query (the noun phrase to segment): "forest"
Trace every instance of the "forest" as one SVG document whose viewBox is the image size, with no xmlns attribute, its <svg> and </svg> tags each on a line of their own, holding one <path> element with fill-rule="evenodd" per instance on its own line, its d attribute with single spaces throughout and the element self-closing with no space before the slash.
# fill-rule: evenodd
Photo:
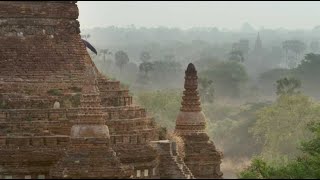
<svg viewBox="0 0 320 180">
<path fill-rule="evenodd" d="M 174 28 L 159 27 L 155 28 L 118 27 L 112 26 L 103 28 L 81 29 L 82 37 L 94 45 L 98 51 L 96 55 L 88 51 L 98 69 L 110 79 L 115 79 L 121 81 L 123 88 L 129 88 L 134 98 L 134 102 L 146 108 L 147 112 L 154 117 L 157 123 L 165 130 L 170 132 L 174 129 L 176 117 L 179 111 L 183 89 L 184 72 L 188 63 L 193 62 L 198 70 L 199 84 L 198 90 L 201 98 L 201 105 L 207 120 L 207 131 L 217 147 L 224 153 L 223 163 L 221 168 L 225 178 L 320 178 L 320 87 L 318 77 L 320 77 L 320 27 L 308 30 L 264 29 L 257 31 L 251 28 L 249 24 L 244 24 L 241 31 L 227 31 L 216 28 L 193 28 L 185 30 Z"/>
</svg>

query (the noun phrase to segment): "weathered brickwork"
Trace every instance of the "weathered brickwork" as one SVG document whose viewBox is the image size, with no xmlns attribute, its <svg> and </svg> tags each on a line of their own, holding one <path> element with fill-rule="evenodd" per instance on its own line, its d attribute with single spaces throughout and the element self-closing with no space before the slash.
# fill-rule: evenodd
<svg viewBox="0 0 320 180">
<path fill-rule="evenodd" d="M 157 166 L 157 152 L 147 143 L 158 138 L 153 118 L 147 116 L 145 110 L 132 104 L 132 98 L 127 90 L 120 89 L 120 82 L 108 80 L 99 73 L 89 56 L 79 35 L 78 9 L 75 1 L 60 2 L 56 1 L 0 1 L 0 8 L 0 72 L 0 151 L 1 156 L 0 165 L 1 169 L 0 178 L 10 177 L 17 178 L 31 177 L 35 179 L 39 176 L 47 178 L 128 178 L 135 175 L 134 169 L 150 169 L 150 171 Z M 148 177 L 156 176 L 149 173 Z"/>
<path fill-rule="evenodd" d="M 166 142 L 158 141 L 159 137 L 154 118 L 149 116 L 144 108 L 134 105 L 128 90 L 121 89 L 120 82 L 110 80 L 99 72 L 88 54 L 80 36 L 79 23 L 77 19 L 79 14 L 76 1 L 0 1 L 0 171 L 0 178 L 132 178 L 194 178 L 192 167 L 198 168 L 191 162 L 199 157 L 193 157 L 194 152 L 188 152 L 185 163 L 171 147 L 171 141 Z M 198 98 L 194 92 L 186 91 L 185 96 L 186 101 L 181 110 L 186 113 L 190 111 L 197 113 L 201 110 Z M 203 131 L 205 122 L 195 123 L 191 120 L 186 123 L 177 123 L 177 128 L 181 132 L 190 132 L 191 128 L 193 132 Z M 202 138 L 195 147 L 209 147 L 210 150 L 204 150 L 203 158 L 218 158 L 213 143 L 205 143 Z M 205 168 L 219 168 L 219 160 L 209 163 Z M 196 86 L 196 78 L 190 76 L 193 83 L 192 88 Z M 196 141 L 197 136 L 190 136 L 190 142 Z M 181 122 L 186 122 L 182 114 Z M 196 170 L 195 175 L 199 175 L 200 171 Z"/>
<path fill-rule="evenodd" d="M 222 178 L 222 173 L 220 169 L 222 154 L 221 152 L 217 150 L 213 142 L 209 138 L 205 131 L 206 125 L 206 119 L 201 109 L 200 105 L 200 100 L 197 89 L 198 87 L 197 78 L 197 72 L 194 65 L 190 63 L 187 68 L 185 72 L 185 82 L 184 86 L 185 90 L 183 93 L 184 94 L 181 108 L 176 121 L 175 133 L 183 139 L 185 145 L 184 146 L 185 155 L 184 160 L 185 164 L 189 167 L 195 178 Z"/>
</svg>

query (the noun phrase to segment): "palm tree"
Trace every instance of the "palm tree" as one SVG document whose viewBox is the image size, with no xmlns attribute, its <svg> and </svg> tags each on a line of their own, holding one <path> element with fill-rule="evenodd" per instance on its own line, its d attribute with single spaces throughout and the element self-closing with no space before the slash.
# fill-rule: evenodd
<svg viewBox="0 0 320 180">
<path fill-rule="evenodd" d="M 106 58 L 104 57 L 107 55 L 111 55 L 112 53 L 113 52 L 109 51 L 109 49 L 102 49 L 100 50 L 100 54 L 104 55 L 103 56 L 104 63 Z"/>
<path fill-rule="evenodd" d="M 119 67 L 120 71 L 122 71 L 123 66 L 129 62 L 129 58 L 127 54 L 126 52 L 125 54 L 125 52 L 121 50 L 122 51 L 117 51 L 115 54 L 115 61 L 117 62 L 115 62 L 118 67 Z"/>
</svg>

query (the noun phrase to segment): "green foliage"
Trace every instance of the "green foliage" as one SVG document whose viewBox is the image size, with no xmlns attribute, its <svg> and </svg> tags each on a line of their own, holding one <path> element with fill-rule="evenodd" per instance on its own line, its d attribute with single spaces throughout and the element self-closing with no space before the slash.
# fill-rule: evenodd
<svg viewBox="0 0 320 180">
<path fill-rule="evenodd" d="M 218 103 L 218 102 L 216 103 L 204 103 L 202 104 L 202 108 L 206 116 L 211 117 L 213 117 L 215 121 L 222 120 L 225 118 L 231 117 L 233 115 L 239 113 L 239 109 L 238 107 L 234 107 L 227 105 L 223 105 Z"/>
<path fill-rule="evenodd" d="M 155 88 L 166 87 L 172 87 L 176 88 L 177 84 L 176 80 L 179 77 L 183 76 L 183 72 L 180 63 L 175 61 L 166 61 L 162 60 L 160 61 L 148 62 L 144 62 L 140 64 L 139 68 L 140 72 L 144 72 L 139 74 L 138 81 L 142 84 L 147 84 L 151 87 Z"/>
<path fill-rule="evenodd" d="M 320 75 L 319 71 L 320 65 L 320 54 L 316 54 L 310 53 L 311 54 L 306 54 L 304 60 L 302 60 L 300 65 L 295 69 L 293 70 L 295 74 L 303 80 L 306 81 L 311 81 L 315 82 L 316 78 Z"/>
<path fill-rule="evenodd" d="M 283 165 L 279 165 L 267 163 L 262 157 L 257 157 L 253 158 L 251 165 L 243 171 L 239 173 L 239 177 L 245 179 L 277 179 L 275 178 L 282 179 L 320 179 L 320 125 L 319 121 L 317 121 L 312 123 L 308 126 L 313 134 L 313 138 L 307 141 L 303 142 L 300 149 L 302 150 L 304 154 L 298 157 L 291 161 L 287 164 Z"/>
<path fill-rule="evenodd" d="M 276 83 L 274 83 L 278 80 L 288 76 L 293 76 L 291 70 L 282 68 L 275 68 L 260 74 L 259 79 L 259 85 L 260 91 L 264 93 L 265 94 L 269 94 L 269 95 L 273 94 L 276 87 Z"/>
<path fill-rule="evenodd" d="M 153 65 L 154 67 L 153 63 L 149 62 L 142 62 L 139 66 L 139 70 L 140 72 L 144 72 L 145 76 L 147 76 L 149 71 L 153 70 L 154 69 Z"/>
<path fill-rule="evenodd" d="M 287 40 L 283 42 L 283 48 L 294 52 L 298 54 L 303 52 L 306 48 L 306 45 L 302 42 L 298 40 Z"/>
<path fill-rule="evenodd" d="M 179 91 L 171 90 L 158 90 L 156 91 L 142 92 L 136 93 L 137 103 L 146 108 L 149 113 L 152 113 L 159 125 L 163 126 L 168 127 L 169 131 L 173 129 L 175 125 L 175 121 L 179 111 L 181 100 L 181 94 Z"/>
<path fill-rule="evenodd" d="M 312 121 L 318 120 L 320 121 L 319 107 L 311 101 L 308 97 L 301 94 L 291 95 L 286 94 L 279 97 L 275 103 L 270 106 L 263 108 L 257 112 L 257 121 L 254 126 L 250 130 L 258 141 L 264 144 L 262 151 L 262 155 L 268 160 L 273 160 L 278 159 L 275 157 L 281 157 L 286 156 L 290 159 L 301 152 L 296 148 L 301 141 L 306 139 L 310 137 L 310 133 L 305 130 L 308 123 Z"/>
<path fill-rule="evenodd" d="M 0 109 L 8 109 L 9 108 L 5 100 L 1 99 L 0 100 Z"/>
<path fill-rule="evenodd" d="M 120 68 L 118 69 L 122 69 L 124 65 L 128 63 L 129 62 L 129 58 L 127 54 L 128 53 L 126 53 L 123 51 L 117 51 L 115 54 L 115 58 L 116 62 L 114 63 Z"/>
<path fill-rule="evenodd" d="M 47 91 L 48 94 L 54 96 L 61 96 L 63 93 L 61 89 L 51 89 Z"/>
<path fill-rule="evenodd" d="M 81 92 L 83 90 L 81 89 L 83 88 L 74 86 L 72 87 L 68 88 L 74 92 Z"/>
<path fill-rule="evenodd" d="M 235 62 L 232 62 L 228 61 L 230 62 L 221 62 L 216 65 L 210 69 L 203 71 L 199 73 L 199 77 L 205 78 L 209 79 L 213 81 L 215 85 L 217 94 L 221 95 L 225 95 L 233 97 L 238 97 L 240 93 L 240 87 L 248 80 L 248 76 L 246 71 L 243 65 L 239 63 Z"/>
<path fill-rule="evenodd" d="M 155 61 L 153 64 L 154 70 L 158 72 L 180 72 L 182 68 L 181 64 L 179 62 L 175 61 Z"/>
<path fill-rule="evenodd" d="M 244 62 L 244 57 L 242 51 L 238 50 L 232 50 L 229 54 L 229 59 L 230 61 L 239 62 Z"/>
<path fill-rule="evenodd" d="M 304 52 L 306 48 L 306 45 L 302 42 L 298 40 L 287 40 L 282 43 L 283 49 L 285 49 L 287 58 L 287 65 L 291 67 L 295 67 L 298 63 L 298 55 Z M 295 59 L 291 59 L 289 62 L 289 58 L 288 53 L 290 51 L 294 53 L 295 53 Z"/>
<path fill-rule="evenodd" d="M 318 121 L 313 121 L 309 124 L 308 125 L 308 129 L 313 133 L 314 137 L 314 138 L 306 142 L 304 142 L 300 145 L 302 146 L 301 149 L 303 152 L 307 153 L 312 156 L 319 156 L 320 154 L 320 122 Z"/>
<path fill-rule="evenodd" d="M 203 109 L 207 117 L 209 117 L 209 135 L 213 137 L 215 143 L 223 147 L 223 151 L 225 156 L 232 157 L 251 157 L 252 155 L 261 153 L 261 151 L 263 144 L 257 142 L 251 133 L 249 133 L 249 129 L 252 128 L 256 121 L 255 112 L 263 107 L 267 106 L 267 103 L 249 103 L 239 107 L 221 106 L 209 104 L 206 104 Z"/>
<path fill-rule="evenodd" d="M 285 77 L 285 78 L 280 79 L 276 81 L 277 85 L 277 90 L 276 94 L 279 95 L 287 94 L 291 94 L 300 93 L 296 91 L 296 90 L 301 87 L 301 81 L 297 79 L 291 77 L 289 78 Z"/>
<path fill-rule="evenodd" d="M 212 103 L 214 98 L 214 94 L 213 81 L 211 80 L 209 80 L 205 78 L 200 78 L 198 79 L 199 87 L 199 93 L 201 97 L 201 100 L 203 103 L 206 102 Z"/>
<path fill-rule="evenodd" d="M 303 87 L 301 87 L 301 90 L 306 94 L 311 95 L 314 97 L 319 97 L 318 92 L 320 91 L 320 87 L 318 83 L 318 78 L 320 75 L 320 54 L 316 54 L 310 53 L 311 54 L 306 54 L 305 57 L 297 67 L 293 69 L 281 69 L 279 68 L 270 70 L 270 71 L 265 72 L 260 75 L 260 86 L 262 90 L 267 92 L 271 92 L 275 87 L 271 86 L 279 79 L 281 79 L 286 77 L 290 77 L 301 80 L 302 84 L 303 82 Z"/>
<path fill-rule="evenodd" d="M 103 55 L 103 59 L 105 63 L 106 57 L 106 55 L 110 55 L 113 53 L 108 49 L 102 49 L 99 51 L 99 55 Z"/>
<path fill-rule="evenodd" d="M 277 80 L 287 76 L 290 75 L 290 70 L 286 69 L 279 68 L 273 69 L 260 74 L 259 80 L 264 82 L 261 83 L 268 83 L 270 84 L 276 81 Z"/>
<path fill-rule="evenodd" d="M 251 166 L 250 166 L 244 171 L 243 171 L 239 174 L 240 178 L 245 179 L 254 179 L 263 178 L 269 175 L 270 173 L 270 167 L 262 160 L 258 158 L 253 158 L 252 161 Z"/>
<path fill-rule="evenodd" d="M 312 51 L 313 52 L 318 52 L 320 48 L 320 45 L 318 40 L 313 40 L 310 44 L 310 48 Z"/>
</svg>

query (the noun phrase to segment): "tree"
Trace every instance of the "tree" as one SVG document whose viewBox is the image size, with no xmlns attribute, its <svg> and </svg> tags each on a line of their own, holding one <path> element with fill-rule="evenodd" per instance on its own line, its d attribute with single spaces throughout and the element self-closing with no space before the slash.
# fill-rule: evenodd
<svg viewBox="0 0 320 180">
<path fill-rule="evenodd" d="M 201 97 L 201 101 L 203 102 L 207 102 L 211 103 L 213 102 L 214 94 L 213 81 L 211 80 L 206 79 L 208 78 L 200 78 L 198 79 L 199 83 L 199 92 Z"/>
<path fill-rule="evenodd" d="M 299 55 L 303 52 L 305 51 L 306 47 L 306 45 L 302 42 L 298 40 L 287 40 L 283 42 L 283 48 L 285 49 L 286 53 L 287 60 L 287 64 L 291 66 L 295 66 L 295 64 L 297 64 L 298 59 L 298 55 Z M 289 61 L 288 57 L 289 58 L 288 54 L 289 50 L 292 52 L 294 52 L 296 56 L 295 59 L 296 62 L 289 62 Z M 289 64 L 291 63 L 292 65 Z"/>
<path fill-rule="evenodd" d="M 258 141 L 264 144 L 261 155 L 269 162 L 288 159 L 292 159 L 297 155 L 301 153 L 296 147 L 302 141 L 310 138 L 310 132 L 306 130 L 309 123 L 313 121 L 320 121 L 320 111 L 319 106 L 310 100 L 310 98 L 301 94 L 285 94 L 278 97 L 277 101 L 273 104 L 259 110 L 256 115 L 257 120 L 253 127 L 249 130 Z"/>
<path fill-rule="evenodd" d="M 229 61 L 225 62 L 220 62 L 218 63 L 214 66 L 209 69 L 203 71 L 199 73 L 200 78 L 201 77 L 205 77 L 214 81 L 215 83 L 215 92 L 219 95 L 229 96 L 234 97 L 238 97 L 240 94 L 240 88 L 242 84 L 243 84 L 248 80 L 248 76 L 246 71 L 243 65 L 237 62 Z"/>
<path fill-rule="evenodd" d="M 291 43 L 290 49 L 294 52 L 296 53 L 296 59 L 298 59 L 298 55 L 305 51 L 306 47 L 306 45 L 302 42 L 298 40 L 292 40 Z"/>
<path fill-rule="evenodd" d="M 151 56 L 149 52 L 144 51 L 142 52 L 141 52 L 140 56 L 140 60 L 143 62 L 148 62 L 151 58 Z"/>
<path fill-rule="evenodd" d="M 218 103 L 210 104 L 203 104 L 203 110 L 208 118 L 208 125 L 213 127 L 208 128 L 209 132 L 208 133 L 213 137 L 216 144 L 223 147 L 223 152 L 226 157 L 235 157 L 238 159 L 244 157 L 252 157 L 252 155 L 261 153 L 261 150 L 263 146 L 262 142 L 257 142 L 255 138 L 248 130 L 254 125 L 256 121 L 256 117 L 255 112 L 260 109 L 269 105 L 269 103 L 263 102 L 257 103 L 247 103 L 240 106 L 236 106 L 232 105 L 233 107 L 230 106 L 220 105 Z"/>
<path fill-rule="evenodd" d="M 317 53 L 318 52 L 320 48 L 319 41 L 317 40 L 313 40 L 310 44 L 310 48 L 313 53 Z"/>
<path fill-rule="evenodd" d="M 238 50 L 232 50 L 229 54 L 229 59 L 230 61 L 239 62 L 244 62 L 244 59 L 242 51 Z"/>
<path fill-rule="evenodd" d="M 154 69 L 154 64 L 150 62 L 144 62 L 139 65 L 139 70 L 140 72 L 144 72 L 146 78 L 148 76 L 148 72 L 149 72 Z"/>
<path fill-rule="evenodd" d="M 313 135 L 313 138 L 305 141 L 301 143 L 300 148 L 302 150 L 303 154 L 299 156 L 292 161 L 287 164 L 283 165 L 276 165 L 268 163 L 261 157 L 255 157 L 252 161 L 251 165 L 241 172 L 240 171 L 239 177 L 242 179 L 247 179 L 251 178 L 255 179 L 259 178 L 260 179 L 319 179 L 320 177 L 320 132 L 320 122 L 314 121 L 308 125 L 308 128 Z"/>
<path fill-rule="evenodd" d="M 242 53 L 247 55 L 249 51 L 249 40 L 245 39 L 241 39 L 239 42 L 239 49 Z"/>
<path fill-rule="evenodd" d="M 167 90 L 147 91 L 140 91 L 136 93 L 137 99 L 137 103 L 145 107 L 148 107 L 148 111 L 153 114 L 153 116 L 159 124 L 161 126 L 167 127 L 169 132 L 173 130 L 175 126 L 175 122 L 174 120 L 176 117 L 180 107 L 181 107 L 181 92 L 179 91 L 165 89 Z"/>
<path fill-rule="evenodd" d="M 278 80 L 280 79 L 291 75 L 291 70 L 283 68 L 276 68 L 265 72 L 261 73 L 259 77 L 259 86 L 261 90 L 265 93 L 270 94 L 270 95 L 274 93 L 274 83 Z"/>
<path fill-rule="evenodd" d="M 127 54 L 123 51 L 117 51 L 115 54 L 116 65 L 118 66 L 121 71 L 123 67 L 123 66 L 129 62 L 129 58 Z"/>
<path fill-rule="evenodd" d="M 177 79 L 184 76 L 182 68 L 180 63 L 176 61 L 166 61 L 162 60 L 160 61 L 156 61 L 152 62 L 152 70 L 148 75 L 151 81 L 152 83 L 153 81 L 153 87 L 161 88 L 166 87 L 177 87 L 178 84 Z M 181 81 L 182 80 L 178 81 L 181 82 Z"/>
<path fill-rule="evenodd" d="M 313 79 L 319 75 L 320 61 L 320 54 L 309 53 L 308 55 L 307 53 L 304 59 L 299 66 L 295 69 L 295 73 L 300 76 L 303 80 Z"/>
<path fill-rule="evenodd" d="M 110 52 L 109 49 L 102 49 L 100 50 L 100 54 L 104 55 L 103 56 L 104 63 L 106 59 L 106 57 L 105 59 L 106 55 L 111 55 L 112 54 L 111 50 Z"/>
<path fill-rule="evenodd" d="M 284 41 L 282 44 L 282 46 L 286 53 L 286 61 L 287 65 L 289 63 L 288 60 L 289 62 L 288 58 L 288 54 L 290 47 L 289 49 L 290 45 L 290 41 Z"/>
<path fill-rule="evenodd" d="M 305 56 L 305 57 L 298 66 L 297 68 L 291 70 L 293 75 L 301 80 L 304 84 L 303 91 L 314 97 L 319 97 L 319 85 L 318 81 L 320 74 L 320 70 L 319 72 L 320 66 L 320 54 L 315 54 L 311 53 L 306 55 Z"/>
<path fill-rule="evenodd" d="M 281 79 L 280 79 L 276 81 L 277 85 L 277 89 L 276 94 L 279 95 L 288 94 L 292 94 L 297 93 L 296 90 L 301 87 L 301 81 L 297 79 L 290 77 L 291 78 L 286 77 Z"/>
</svg>

